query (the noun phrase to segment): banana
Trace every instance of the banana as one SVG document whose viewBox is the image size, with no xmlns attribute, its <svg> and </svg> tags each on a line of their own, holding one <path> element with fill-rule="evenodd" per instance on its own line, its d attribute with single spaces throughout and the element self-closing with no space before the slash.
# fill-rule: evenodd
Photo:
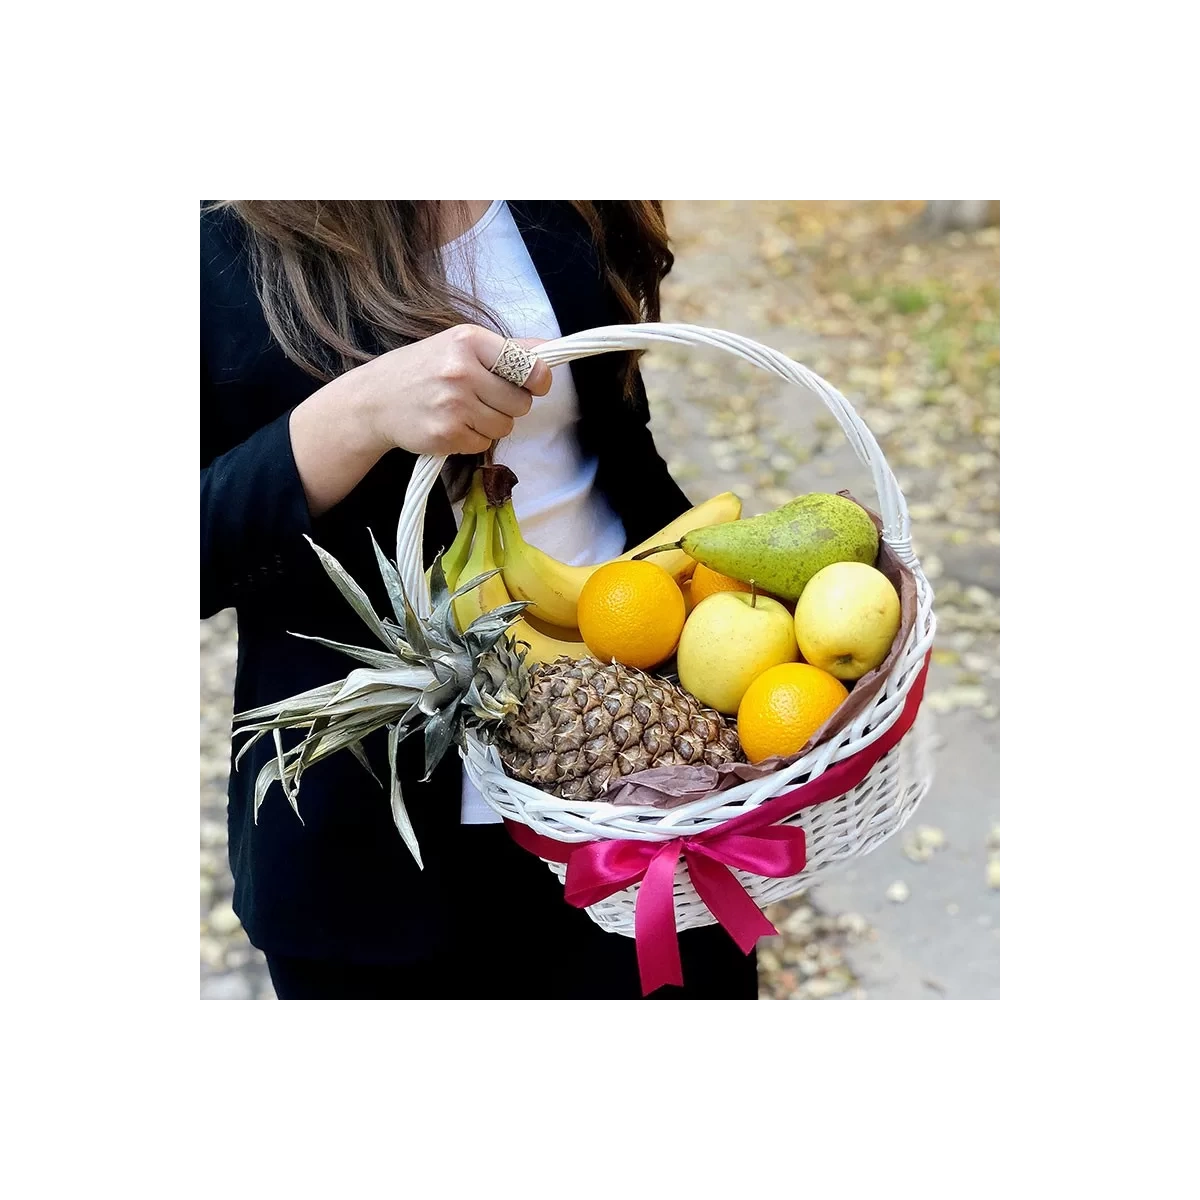
<svg viewBox="0 0 1200 1200">
<path fill-rule="evenodd" d="M 448 587 L 452 592 L 457 586 L 464 566 L 470 554 L 477 520 L 477 515 L 473 507 L 464 506 L 462 521 L 455 539 L 450 548 L 443 554 L 442 565 Z"/>
<path fill-rule="evenodd" d="M 475 620 L 486 612 L 505 604 L 510 600 L 501 575 L 496 574 L 454 601 L 454 615 L 460 630 L 464 630 Z M 459 583 L 463 584 L 478 576 L 496 568 L 493 545 L 494 525 L 494 509 L 485 506 L 477 516 L 471 552 L 459 575 Z"/>
<path fill-rule="evenodd" d="M 509 627 L 508 634 L 515 641 L 525 643 L 529 648 L 527 662 L 552 662 L 560 656 L 579 658 L 589 653 L 584 642 L 563 639 L 537 629 L 520 617 Z M 512 599 L 505 585 L 503 576 L 498 574 L 486 580 L 476 588 L 454 601 L 454 612 L 459 628 L 463 629 L 484 613 L 509 603 Z M 496 510 L 486 506 L 478 515 L 471 553 L 458 576 L 461 583 L 497 567 L 495 543 Z"/>
<path fill-rule="evenodd" d="M 684 513 L 655 534 L 621 556 L 621 561 L 631 560 L 638 554 L 662 544 L 680 540 L 688 533 L 710 524 L 718 524 L 737 520 L 741 517 L 742 503 L 737 494 L 726 492 L 713 497 Z M 690 577 L 696 566 L 696 562 L 680 549 L 656 555 L 652 561 L 665 568 L 679 583 Z"/>
<path fill-rule="evenodd" d="M 573 627 L 562 627 L 551 624 L 531 615 L 527 609 L 521 616 L 534 630 L 557 640 L 572 642 L 583 641 L 582 636 L 578 629 Z"/>
<path fill-rule="evenodd" d="M 591 653 L 584 642 L 565 640 L 551 636 L 536 629 L 527 620 L 519 619 L 509 630 L 509 635 L 517 642 L 525 643 L 529 648 L 526 661 L 540 663 L 551 663 L 563 656 L 573 659 L 577 659 L 587 656 Z"/>
<path fill-rule="evenodd" d="M 453 591 L 457 586 L 464 566 L 471 552 L 478 512 L 485 500 L 479 474 L 476 472 L 463 506 L 462 520 L 454 540 L 442 556 L 442 568 L 449 590 Z M 426 584 L 431 584 L 431 570 L 426 570 Z"/>
<path fill-rule="evenodd" d="M 580 592 L 590 577 L 602 564 L 575 566 L 563 563 L 527 542 L 522 535 L 510 498 L 497 512 L 497 523 L 503 539 L 503 577 L 506 588 L 513 598 L 530 601 L 530 616 L 555 626 L 570 629 L 577 623 L 576 609 Z M 690 509 L 650 538 L 613 561 L 629 561 L 638 553 L 666 543 L 677 541 L 693 529 L 738 519 L 741 513 L 741 501 L 734 493 L 726 492 Z M 655 556 L 654 561 L 665 568 L 681 584 L 695 568 L 695 561 L 680 550 L 671 550 Z"/>
<path fill-rule="evenodd" d="M 576 607 L 580 591 L 595 570 L 596 566 L 572 566 L 559 561 L 526 541 L 521 533 L 510 498 L 498 511 L 498 523 L 504 545 L 503 576 L 505 585 L 513 599 L 530 601 L 529 614 L 552 625 L 569 628 L 576 624 Z"/>
</svg>

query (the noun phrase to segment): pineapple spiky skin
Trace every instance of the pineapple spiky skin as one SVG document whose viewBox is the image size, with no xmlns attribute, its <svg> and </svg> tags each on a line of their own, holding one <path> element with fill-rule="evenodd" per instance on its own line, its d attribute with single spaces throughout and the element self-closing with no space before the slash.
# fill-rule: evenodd
<svg viewBox="0 0 1200 1200">
<path fill-rule="evenodd" d="M 614 780 L 653 767 L 699 764 L 713 766 L 745 760 L 734 729 L 722 716 L 670 682 L 617 663 L 605 665 L 593 658 L 563 659 L 531 669 L 527 693 L 518 711 L 503 722 L 494 738 L 503 763 L 512 776 L 566 799 L 589 800 L 600 798 Z"/>
</svg>

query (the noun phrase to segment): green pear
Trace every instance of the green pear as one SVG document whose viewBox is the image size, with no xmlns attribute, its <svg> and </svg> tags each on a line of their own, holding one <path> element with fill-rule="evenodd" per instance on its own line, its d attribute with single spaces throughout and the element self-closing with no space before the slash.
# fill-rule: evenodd
<svg viewBox="0 0 1200 1200">
<path fill-rule="evenodd" d="M 687 534 L 679 545 L 689 556 L 714 570 L 739 580 L 753 583 L 760 589 L 790 601 L 797 600 L 810 579 L 820 570 L 836 562 L 859 562 L 873 566 L 880 545 L 876 526 L 866 511 L 853 501 L 834 494 L 812 493 L 797 498 L 774 511 L 754 517 L 699 528 Z"/>
</svg>

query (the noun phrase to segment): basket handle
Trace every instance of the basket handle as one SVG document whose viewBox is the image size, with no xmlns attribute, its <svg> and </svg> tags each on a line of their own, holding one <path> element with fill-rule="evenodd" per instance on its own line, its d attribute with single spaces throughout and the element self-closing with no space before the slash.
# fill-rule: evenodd
<svg viewBox="0 0 1200 1200">
<path fill-rule="evenodd" d="M 784 355 L 750 339 L 729 332 L 685 324 L 645 323 L 608 326 L 582 331 L 544 343 L 536 349 L 537 356 L 551 368 L 578 359 L 605 353 L 648 349 L 657 344 L 716 347 L 817 395 L 835 417 L 860 461 L 870 470 L 884 527 L 883 538 L 909 567 L 915 564 L 907 506 L 897 482 L 875 438 L 844 396 L 818 375 Z M 420 615 L 428 615 L 430 603 L 423 565 L 422 544 L 427 498 L 441 471 L 446 457 L 423 455 L 418 460 L 408 486 L 398 528 L 396 559 L 406 590 Z"/>
</svg>

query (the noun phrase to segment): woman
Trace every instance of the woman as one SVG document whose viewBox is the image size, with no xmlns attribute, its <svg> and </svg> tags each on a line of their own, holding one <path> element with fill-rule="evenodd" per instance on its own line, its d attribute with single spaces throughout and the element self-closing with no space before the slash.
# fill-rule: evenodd
<svg viewBox="0 0 1200 1200">
<path fill-rule="evenodd" d="M 551 372 L 541 363 L 522 389 L 490 373 L 507 334 L 529 345 L 580 329 L 659 317 L 659 284 L 672 262 L 659 202 L 234 201 L 207 205 L 201 214 L 201 616 L 236 607 L 239 637 L 235 711 L 253 708 L 345 675 L 348 659 L 288 631 L 354 642 L 357 619 L 323 573 L 304 535 L 332 553 L 387 609 L 367 531 L 389 544 L 417 454 L 452 454 L 444 483 L 430 496 L 424 533 L 427 562 L 455 537 L 455 509 L 472 465 L 489 446 L 521 479 L 513 500 L 529 540 L 568 562 L 600 561 L 643 539 L 690 506 L 651 441 L 645 393 L 633 358 L 603 355 Z M 301 823 L 275 788 L 253 818 L 253 782 L 271 749 L 265 740 L 249 752 L 229 780 L 229 839 L 235 908 L 252 943 L 263 950 L 279 998 L 635 998 L 640 995 L 633 941 L 603 931 L 563 899 L 561 885 L 542 862 L 518 848 L 466 781 L 452 753 L 425 784 L 417 738 L 402 746 L 399 775 L 426 867 L 420 871 L 393 826 L 386 796 L 351 755 L 336 755 L 305 773 Z M 681 934 L 686 989 L 662 988 L 655 998 L 755 998 L 757 965 L 717 926 Z M 378 738 L 365 747 L 377 773 L 386 778 L 385 749 Z"/>
</svg>

